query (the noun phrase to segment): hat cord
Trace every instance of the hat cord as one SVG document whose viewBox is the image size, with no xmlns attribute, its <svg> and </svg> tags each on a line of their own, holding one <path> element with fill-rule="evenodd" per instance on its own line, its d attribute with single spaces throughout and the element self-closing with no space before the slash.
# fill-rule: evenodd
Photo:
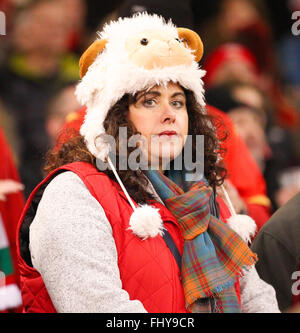
<svg viewBox="0 0 300 333">
<path fill-rule="evenodd" d="M 224 194 L 229 207 L 228 207 L 230 211 L 232 216 L 233 216 L 237 215 L 232 203 L 227 192 L 224 187 L 224 185 L 221 185 L 221 188 Z"/>
<path fill-rule="evenodd" d="M 136 206 L 134 204 L 127 191 L 118 174 L 112 162 L 109 157 L 108 155 L 107 158 L 108 163 L 112 170 L 119 184 L 126 196 L 130 204 L 134 211 L 136 210 Z"/>
</svg>

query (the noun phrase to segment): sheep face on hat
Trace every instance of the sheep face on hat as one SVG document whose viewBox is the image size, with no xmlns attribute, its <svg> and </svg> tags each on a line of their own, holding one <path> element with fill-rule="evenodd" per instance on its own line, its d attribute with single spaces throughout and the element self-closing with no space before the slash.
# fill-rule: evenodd
<svg viewBox="0 0 300 333">
<path fill-rule="evenodd" d="M 149 70 L 171 66 L 176 66 L 185 64 L 190 65 L 194 59 L 194 57 L 188 48 L 187 49 L 179 38 L 174 38 L 174 36 L 167 33 L 156 30 L 150 30 L 141 32 L 129 38 L 126 43 L 126 49 L 128 52 L 129 59 L 138 66 Z"/>
</svg>

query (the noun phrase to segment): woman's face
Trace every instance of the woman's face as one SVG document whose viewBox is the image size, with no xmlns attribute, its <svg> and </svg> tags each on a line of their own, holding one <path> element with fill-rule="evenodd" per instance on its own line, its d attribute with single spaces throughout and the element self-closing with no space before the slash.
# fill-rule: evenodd
<svg viewBox="0 0 300 333">
<path fill-rule="evenodd" d="M 145 158 L 146 157 L 149 165 L 157 167 L 161 169 L 172 160 L 178 156 L 182 150 L 188 133 L 188 117 L 185 94 L 183 90 L 178 84 L 171 83 L 166 86 L 155 86 L 148 91 L 139 92 L 136 97 L 136 103 L 129 106 L 129 119 L 143 138 L 141 149 Z"/>
</svg>

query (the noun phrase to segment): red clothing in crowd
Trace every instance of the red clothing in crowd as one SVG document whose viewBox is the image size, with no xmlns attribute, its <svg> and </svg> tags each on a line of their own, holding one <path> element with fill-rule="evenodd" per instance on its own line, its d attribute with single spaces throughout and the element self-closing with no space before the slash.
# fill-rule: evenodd
<svg viewBox="0 0 300 333">
<path fill-rule="evenodd" d="M 16 193 L 7 194 L 5 201 L 0 200 L 0 210 L 1 218 L 7 238 L 9 250 L 13 266 L 14 273 L 7 276 L 6 277 L 5 285 L 11 285 L 15 284 L 19 286 L 19 277 L 17 261 L 16 244 L 16 231 L 18 222 L 24 207 L 24 198 L 23 193 L 20 191 Z M 12 153 L 8 145 L 1 129 L 0 130 L 0 181 L 9 179 L 21 182 L 13 159 Z M 9 310 L 19 311 L 17 307 L 13 309 L 11 307 Z M 14 300 L 10 300 L 7 304 L 13 304 Z M 7 297 L 12 297 L 8 295 Z"/>
</svg>

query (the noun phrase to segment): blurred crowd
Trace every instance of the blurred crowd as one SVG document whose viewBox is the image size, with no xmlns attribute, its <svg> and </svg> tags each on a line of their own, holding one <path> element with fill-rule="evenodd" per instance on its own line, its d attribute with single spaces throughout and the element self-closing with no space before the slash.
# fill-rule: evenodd
<svg viewBox="0 0 300 333">
<path fill-rule="evenodd" d="M 25 200 L 43 177 L 42 167 L 45 154 L 55 143 L 65 122 L 73 121 L 80 106 L 73 94 L 78 80 L 78 62 L 81 54 L 91 42 L 98 38 L 96 33 L 109 20 L 143 11 L 158 13 L 167 19 L 171 18 L 176 25 L 190 28 L 198 32 L 204 43 L 204 56 L 199 65 L 208 72 L 204 78 L 207 104 L 220 110 L 230 118 L 235 130 L 245 143 L 265 182 L 266 195 L 271 202 L 267 204 L 270 216 L 300 191 L 300 37 L 292 32 L 292 13 L 300 10 L 300 0 L 273 1 L 263 0 L 212 0 L 208 1 L 130 0 L 116 0 L 107 2 L 92 0 L 0 0 L 0 10 L 6 14 L 6 35 L 0 35 L 0 128 L 3 132 L 20 177 L 7 175 L 5 179 L 14 179 L 12 184 L 3 183 L 4 179 L 0 177 L 0 200 L 4 201 L 21 189 Z M 7 163 L 1 151 L 1 169 Z M 237 200 L 243 200 L 237 193 Z"/>
</svg>

